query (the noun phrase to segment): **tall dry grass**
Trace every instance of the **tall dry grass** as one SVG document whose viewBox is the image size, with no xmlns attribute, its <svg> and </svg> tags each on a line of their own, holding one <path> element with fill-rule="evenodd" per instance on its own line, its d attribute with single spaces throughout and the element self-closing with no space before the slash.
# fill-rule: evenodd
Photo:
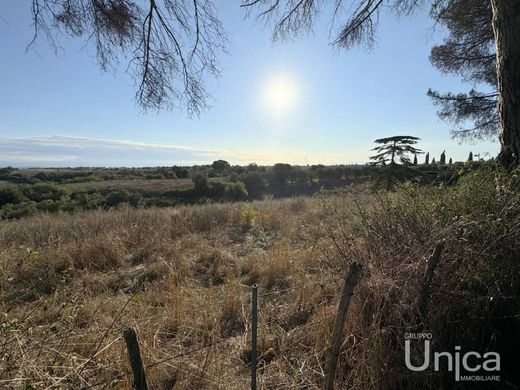
<svg viewBox="0 0 520 390">
<path fill-rule="evenodd" d="M 413 374 L 404 367 L 403 333 L 425 328 L 434 334 L 435 350 L 452 350 L 455 344 L 474 350 L 499 350 L 503 355 L 503 379 L 513 384 L 518 378 L 510 359 L 518 342 L 518 282 L 519 208 L 516 190 L 510 184 L 502 194 L 496 191 L 489 173 L 467 179 L 455 188 L 426 188 L 404 187 L 392 194 L 332 194 L 306 198 L 258 201 L 250 204 L 213 204 L 165 209 L 103 211 L 64 215 L 47 215 L 3 223 L 0 228 L 0 309 L 2 313 L 0 385 L 9 388 L 130 388 L 122 330 L 130 326 L 137 329 L 151 387 L 157 389 L 245 389 L 249 382 L 250 284 L 257 283 L 260 289 L 259 338 L 259 387 L 263 389 L 319 389 L 322 383 L 325 358 L 343 275 L 350 261 L 362 262 L 364 269 L 348 313 L 337 378 L 337 388 L 378 389 L 452 388 L 452 376 L 426 372 Z M 439 239 L 446 239 L 446 248 L 433 281 L 427 318 L 419 319 L 416 305 L 427 257 Z"/>
</svg>

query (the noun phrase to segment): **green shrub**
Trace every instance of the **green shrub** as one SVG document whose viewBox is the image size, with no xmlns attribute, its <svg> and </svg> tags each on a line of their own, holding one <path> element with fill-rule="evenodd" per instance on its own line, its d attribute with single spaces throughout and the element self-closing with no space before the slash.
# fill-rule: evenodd
<svg viewBox="0 0 520 390">
<path fill-rule="evenodd" d="M 17 204 L 23 201 L 27 200 L 27 199 L 22 192 L 19 187 L 11 186 L 0 189 L 0 208 L 6 204 Z"/>
<path fill-rule="evenodd" d="M 240 180 L 245 184 L 248 194 L 252 197 L 257 198 L 262 196 L 266 192 L 267 188 L 267 181 L 262 173 L 255 171 L 247 171 L 241 175 Z"/>
<path fill-rule="evenodd" d="M 36 206 L 38 210 L 48 212 L 57 212 L 64 206 L 64 202 L 60 201 L 57 201 L 49 199 L 46 199 L 42 201 L 37 203 Z"/>
<path fill-rule="evenodd" d="M 395 192 L 379 193 L 374 202 L 368 205 L 357 205 L 336 218 L 341 226 L 332 236 L 335 243 L 339 245 L 338 258 L 360 259 L 367 267 L 366 279 L 358 288 L 356 295 L 366 308 L 370 308 L 359 325 L 361 329 L 378 329 L 378 342 L 365 347 L 365 352 L 371 354 L 370 361 L 377 360 L 391 372 L 398 372 L 402 365 L 403 343 L 393 344 L 401 335 L 393 333 L 390 329 L 414 329 L 421 320 L 422 326 L 434 335 L 438 349 L 445 351 L 459 344 L 466 350 L 479 351 L 496 350 L 505 362 L 515 362 L 520 341 L 514 318 L 520 311 L 520 290 L 518 253 L 520 253 L 520 207 L 519 186 L 512 177 L 490 167 L 484 167 L 465 174 L 455 186 L 436 185 L 422 186 L 409 184 L 397 186 Z M 417 294 L 423 286 L 422 276 L 426 265 L 425 258 L 439 239 L 446 242 L 428 296 L 428 311 L 422 320 L 413 311 L 417 306 Z M 448 375 L 426 384 L 420 376 L 411 388 L 454 388 L 453 377 Z M 401 388 L 404 379 L 398 375 L 392 375 L 386 388 Z M 364 372 L 366 364 L 356 364 L 341 373 L 348 376 L 352 372 Z M 501 375 L 517 374 L 516 367 L 512 364 L 502 370 Z M 387 350 L 378 349 L 382 344 L 398 346 Z M 359 388 L 369 388 L 369 384 L 362 384 Z M 373 336 L 366 334 L 367 341 Z"/>
<path fill-rule="evenodd" d="M 158 180 L 165 179 L 165 176 L 163 174 L 159 173 L 154 173 L 156 174 L 148 174 L 144 177 L 148 180 Z"/>
<path fill-rule="evenodd" d="M 111 207 L 115 207 L 122 203 L 126 203 L 132 206 L 137 207 L 142 203 L 142 197 L 139 193 L 133 192 L 126 190 L 117 190 L 113 191 L 106 195 L 103 201 L 104 205 Z"/>
<path fill-rule="evenodd" d="M 225 196 L 226 185 L 224 183 L 218 182 L 214 182 L 210 184 L 208 191 L 208 196 L 212 198 L 221 198 Z"/>
<path fill-rule="evenodd" d="M 0 214 L 2 218 L 13 219 L 20 218 L 33 215 L 37 213 L 37 209 L 34 202 L 26 201 L 27 202 L 22 202 L 18 204 L 7 204 L 3 206 L 0 210 Z"/>
<path fill-rule="evenodd" d="M 74 194 L 73 199 L 74 203 L 78 208 L 86 210 L 90 210 L 98 208 L 101 204 L 103 200 L 103 196 L 97 192 L 91 193 L 84 193 Z"/>
<path fill-rule="evenodd" d="M 240 181 L 236 181 L 238 182 L 231 183 L 226 186 L 225 193 L 226 198 L 227 198 L 231 200 L 243 200 L 247 199 L 248 195 L 249 195 L 244 183 Z"/>
<path fill-rule="evenodd" d="M 203 194 L 208 188 L 208 180 L 207 176 L 203 173 L 201 172 L 197 172 L 192 176 L 192 180 L 194 184 L 194 190 L 196 193 Z"/>
<path fill-rule="evenodd" d="M 241 222 L 244 227 L 249 228 L 253 227 L 257 218 L 257 213 L 251 205 L 252 204 L 246 204 L 241 208 L 240 212 L 240 216 Z"/>
<path fill-rule="evenodd" d="M 64 196 L 68 195 L 68 191 L 55 185 L 47 183 L 39 183 L 24 187 L 23 190 L 24 194 L 32 201 L 39 202 L 47 199 L 54 200 L 58 200 Z"/>
</svg>

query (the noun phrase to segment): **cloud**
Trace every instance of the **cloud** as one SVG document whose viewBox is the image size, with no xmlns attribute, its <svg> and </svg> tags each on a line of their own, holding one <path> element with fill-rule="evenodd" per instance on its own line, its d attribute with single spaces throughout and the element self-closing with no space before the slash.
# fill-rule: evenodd
<svg viewBox="0 0 520 390">
<path fill-rule="evenodd" d="M 318 163 L 330 164 L 362 161 L 366 159 L 366 152 L 359 151 L 340 153 L 329 152 L 325 153 L 309 153 L 303 150 L 290 150 L 282 147 L 279 151 L 243 151 L 239 152 L 221 149 L 197 148 L 175 145 L 139 142 L 127 140 L 113 140 L 82 137 L 52 135 L 54 136 L 38 136 L 21 138 L 9 137 L 0 137 L 0 166 L 31 167 L 101 166 L 111 167 L 120 166 L 155 166 L 207 164 L 218 159 L 224 159 L 234 164 L 247 164 L 253 162 L 260 164 L 269 165 L 278 162 L 285 162 L 304 165 Z"/>
<path fill-rule="evenodd" d="M 0 164 L 26 167 L 31 166 L 122 166 L 165 165 L 206 163 L 225 156 L 233 156 L 234 154 L 222 150 L 197 148 L 193 148 L 175 145 L 146 143 L 123 140 L 112 140 L 65 136 L 39 136 L 22 138 L 0 137 Z"/>
</svg>

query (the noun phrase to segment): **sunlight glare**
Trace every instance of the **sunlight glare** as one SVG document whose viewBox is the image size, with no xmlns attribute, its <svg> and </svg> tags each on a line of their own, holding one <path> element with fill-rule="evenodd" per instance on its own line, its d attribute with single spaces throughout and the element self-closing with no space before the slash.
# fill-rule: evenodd
<svg viewBox="0 0 520 390">
<path fill-rule="evenodd" d="M 264 104 L 269 111 L 274 114 L 281 115 L 291 112 L 295 107 L 298 101 L 298 91 L 295 82 L 290 78 L 285 75 L 282 75 L 274 79 L 267 81 L 263 96 Z"/>
</svg>

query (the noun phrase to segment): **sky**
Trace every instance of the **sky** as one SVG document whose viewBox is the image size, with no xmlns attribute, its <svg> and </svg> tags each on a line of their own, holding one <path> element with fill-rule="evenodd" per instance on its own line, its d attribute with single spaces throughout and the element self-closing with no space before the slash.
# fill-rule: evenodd
<svg viewBox="0 0 520 390">
<path fill-rule="evenodd" d="M 32 38 L 30 1 L 6 1 L 0 21 L 0 86 L 0 166 L 31 167 L 100 166 L 143 166 L 204 164 L 220 158 L 241 165 L 254 162 L 265 165 L 281 162 L 296 164 L 350 164 L 367 162 L 375 139 L 395 135 L 412 135 L 422 138 L 417 147 L 437 158 L 443 150 L 455 161 L 465 160 L 469 153 L 498 153 L 498 142 L 479 142 L 475 144 L 459 144 L 450 137 L 449 125 L 437 119 L 436 109 L 426 94 L 429 87 L 441 91 L 468 91 L 473 85 L 462 83 L 459 78 L 442 74 L 431 65 L 428 59 L 431 46 L 443 40 L 443 30 L 432 28 L 433 22 L 424 12 L 405 19 L 384 12 L 381 16 L 376 46 L 371 50 L 356 48 L 346 51 L 329 46 L 330 13 L 323 13 L 312 34 L 288 41 L 272 43 L 270 29 L 253 18 L 246 18 L 238 0 L 215 0 L 229 40 L 226 54 L 221 55 L 222 77 L 207 80 L 207 88 L 212 96 L 210 109 L 193 118 L 178 110 L 143 113 L 135 104 L 133 80 L 124 71 L 126 64 L 110 72 L 102 72 L 96 63 L 95 50 L 80 39 L 61 38 L 59 51 L 55 55 L 43 39 L 26 53 L 26 47 Z"/>
</svg>

